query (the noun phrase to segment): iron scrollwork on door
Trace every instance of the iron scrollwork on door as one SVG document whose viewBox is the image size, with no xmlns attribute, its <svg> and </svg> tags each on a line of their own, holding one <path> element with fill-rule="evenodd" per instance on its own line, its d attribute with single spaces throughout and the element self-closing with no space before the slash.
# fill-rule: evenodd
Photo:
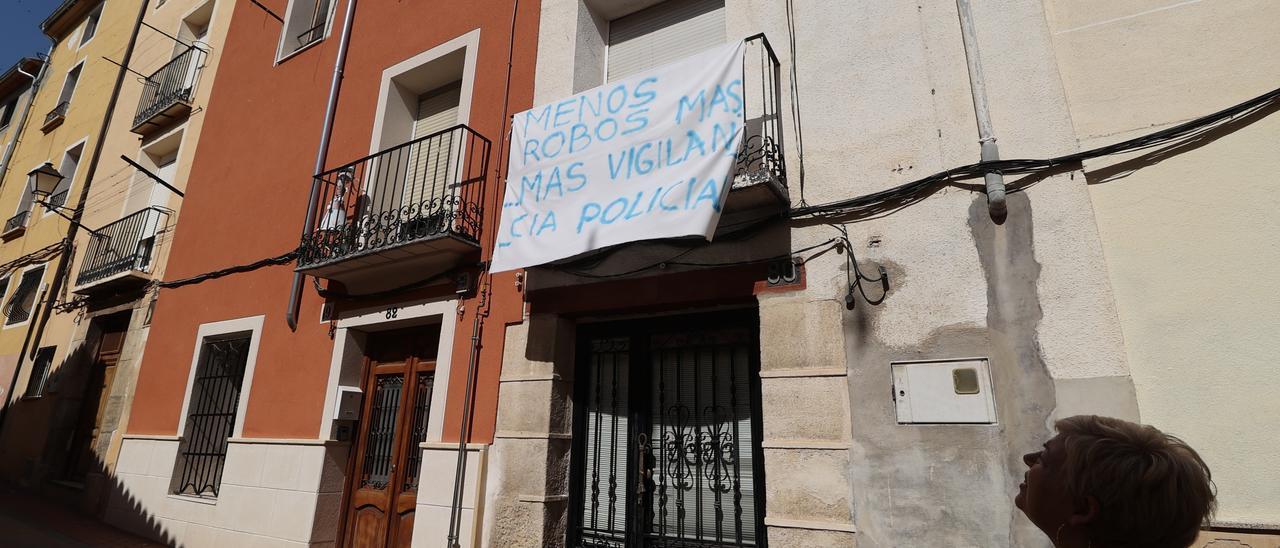
<svg viewBox="0 0 1280 548">
<path fill-rule="evenodd" d="M 761 546 L 756 489 L 757 413 L 752 379 L 757 367 L 751 356 L 759 354 L 749 331 L 737 329 L 592 340 L 585 348 L 590 354 L 584 359 L 582 429 L 577 446 L 580 477 L 572 538 L 579 547 L 699 548 L 717 546 Z"/>
</svg>

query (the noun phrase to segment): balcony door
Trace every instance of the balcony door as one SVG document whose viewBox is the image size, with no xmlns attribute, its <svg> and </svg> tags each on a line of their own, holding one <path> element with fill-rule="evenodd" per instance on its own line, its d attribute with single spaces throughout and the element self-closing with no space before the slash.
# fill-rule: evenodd
<svg viewBox="0 0 1280 548">
<path fill-rule="evenodd" d="M 450 190 L 448 183 L 453 180 L 461 148 L 461 136 L 450 133 L 439 133 L 457 125 L 461 82 L 454 82 L 423 94 L 419 97 L 417 113 L 413 126 L 413 141 L 426 138 L 411 147 L 408 172 L 401 199 L 401 205 L 412 219 L 422 219 L 418 222 L 442 222 L 441 213 L 448 210 Z M 426 227 L 437 229 L 443 226 Z"/>
<path fill-rule="evenodd" d="M 590 327 L 579 331 L 572 464 L 569 546 L 598 548 L 717 547 L 763 547 L 762 513 L 763 501 L 757 329 L 750 313 L 741 312 Z"/>
<path fill-rule="evenodd" d="M 369 335 L 362 388 L 364 395 L 363 410 L 353 453 L 343 538 L 345 546 L 360 548 L 411 546 L 422 452 L 420 445 L 425 440 L 435 374 L 435 359 L 439 338 L 439 327 L 412 328 Z"/>
<path fill-rule="evenodd" d="M 174 150 L 155 159 L 156 167 L 155 174 L 162 180 L 170 184 L 174 184 L 178 166 L 177 162 L 178 150 Z M 148 181 L 152 184 L 148 200 L 148 206 L 166 207 L 172 191 L 155 181 Z"/>
</svg>

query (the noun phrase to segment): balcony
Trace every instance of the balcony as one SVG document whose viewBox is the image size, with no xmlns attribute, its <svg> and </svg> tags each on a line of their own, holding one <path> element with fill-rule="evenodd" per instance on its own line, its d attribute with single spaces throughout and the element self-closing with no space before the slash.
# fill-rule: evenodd
<svg viewBox="0 0 1280 548">
<path fill-rule="evenodd" d="M 783 136 L 781 120 L 781 81 L 780 63 L 767 38 L 762 33 L 746 39 L 743 63 L 743 79 L 745 128 L 742 144 L 737 157 L 731 192 L 726 204 L 726 209 L 741 211 L 761 207 L 790 207 L 783 150 Z"/>
<path fill-rule="evenodd" d="M 205 56 L 205 52 L 193 46 L 174 58 L 148 77 L 145 81 L 133 123 L 132 132 L 146 136 L 187 115 L 192 109 L 192 102 Z"/>
<path fill-rule="evenodd" d="M 65 121 L 65 117 L 69 107 L 69 101 L 63 101 L 56 106 L 47 114 L 44 122 L 41 128 L 43 132 L 47 133 L 58 127 Z"/>
<path fill-rule="evenodd" d="M 1 232 L 0 230 L 0 237 L 7 239 L 13 238 L 19 236 L 24 232 L 30 216 L 30 210 L 20 212 L 7 220 Z"/>
<path fill-rule="evenodd" d="M 149 280 L 156 243 L 156 237 L 168 218 L 168 211 L 150 206 L 92 232 L 81 265 L 73 292 L 79 295 L 132 289 L 140 286 Z"/>
<path fill-rule="evenodd" d="M 449 270 L 480 249 L 480 242 L 490 141 L 467 126 L 459 125 L 383 151 L 315 176 L 319 191 L 312 205 L 316 213 L 313 222 L 303 230 L 297 272 L 350 285 L 394 287 Z"/>
<path fill-rule="evenodd" d="M 46 200 L 46 208 L 50 210 L 61 207 L 66 203 L 69 194 L 69 190 L 65 190 L 53 194 Z"/>
</svg>

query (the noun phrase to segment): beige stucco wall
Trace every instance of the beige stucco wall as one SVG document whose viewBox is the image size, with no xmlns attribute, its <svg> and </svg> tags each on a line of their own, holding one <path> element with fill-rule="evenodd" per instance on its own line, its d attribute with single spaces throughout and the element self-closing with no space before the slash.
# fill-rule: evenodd
<svg viewBox="0 0 1280 548">
<path fill-rule="evenodd" d="M 1108 267 L 1095 275 L 1110 275 L 1142 420 L 1184 438 L 1205 456 L 1219 490 L 1218 521 L 1261 524 L 1280 529 L 1280 476 L 1275 475 L 1275 455 L 1280 454 L 1280 401 L 1275 395 L 1280 376 L 1273 359 L 1280 353 L 1280 278 L 1275 273 L 1280 264 L 1280 196 L 1275 192 L 1280 163 L 1280 119 L 1273 108 L 1264 115 L 1221 131 L 1163 158 L 1127 156 L 1088 162 L 1085 172 Z M 1266 0 L 1154 0 L 1121 2 L 1058 0 L 1046 2 L 1058 62 L 1072 118 L 1082 149 L 1127 139 L 1222 109 L 1276 88 L 1280 76 L 1280 30 L 1280 4 Z"/>
<path fill-rule="evenodd" d="M 212 89 L 223 43 L 235 2 L 226 0 L 168 0 L 158 7 L 152 1 L 144 22 L 177 37 L 183 19 L 206 4 L 214 4 L 208 34 L 201 47 L 208 50 L 199 73 L 191 114 L 145 137 L 131 132 L 143 86 L 136 74 L 126 78 L 121 90 L 116 112 L 107 135 L 97 176 L 86 202 L 83 222 L 90 227 L 104 226 L 134 212 L 151 190 L 152 183 L 120 159 L 121 154 L 139 161 L 142 149 L 181 132 L 181 144 L 177 161 L 177 171 L 170 183 L 180 190 L 184 190 L 203 124 L 205 111 Z M 172 39 L 144 26 L 140 32 L 130 68 L 142 74 L 152 74 L 171 60 L 176 44 Z M 152 276 L 162 280 L 174 227 L 183 199 L 171 193 L 164 207 L 173 211 L 162 224 L 167 227 L 157 240 Z M 85 253 L 78 253 L 72 272 L 78 272 Z M 78 244 L 82 249 L 88 243 L 89 235 L 82 232 Z"/>
<path fill-rule="evenodd" d="M 85 202 L 82 224 L 94 228 L 106 226 L 136 212 L 145 203 L 154 183 L 121 159 L 122 154 L 146 166 L 143 149 L 160 141 L 180 139 L 177 168 L 171 184 L 180 190 L 184 190 L 203 124 L 204 107 L 208 102 L 234 3 L 227 0 L 169 0 L 157 7 L 152 1 L 143 22 L 178 37 L 182 21 L 208 4 L 213 4 L 208 33 L 200 47 L 209 51 L 203 58 L 192 103 L 192 113 L 143 138 L 131 131 L 143 88 L 140 78 L 127 77 L 123 83 L 104 143 L 97 174 Z M 92 344 L 89 320 L 96 316 L 129 308 L 133 309 L 131 328 L 121 355 L 104 420 L 105 439 L 97 449 L 107 468 L 113 468 L 131 408 L 137 373 L 148 332 L 144 321 L 154 293 L 153 289 L 127 296 L 132 302 L 107 308 L 96 302 L 89 304 L 87 312 L 78 310 L 55 316 L 49 321 L 76 344 Z M 173 39 L 144 26 L 139 33 L 130 68 L 142 74 L 151 74 L 165 66 L 173 56 L 176 45 Z M 169 212 L 160 217 L 150 273 L 153 280 L 163 279 L 173 233 L 183 199 L 171 192 L 163 206 Z M 87 255 L 91 234 L 80 230 L 68 286 L 77 286 L 76 278 Z"/>
</svg>

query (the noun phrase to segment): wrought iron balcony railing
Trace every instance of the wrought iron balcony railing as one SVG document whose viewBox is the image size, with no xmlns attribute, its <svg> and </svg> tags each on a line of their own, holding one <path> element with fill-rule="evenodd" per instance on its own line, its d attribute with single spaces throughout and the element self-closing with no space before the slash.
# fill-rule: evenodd
<svg viewBox="0 0 1280 548">
<path fill-rule="evenodd" d="M 737 158 L 737 167 L 734 178 L 734 188 L 772 180 L 784 190 L 787 186 L 785 163 L 783 151 L 783 130 L 781 122 L 781 71 L 778 59 L 765 34 L 757 34 L 745 40 L 747 46 L 743 59 L 744 105 L 746 124 L 742 145 Z"/>
<path fill-rule="evenodd" d="M 190 103 L 194 95 L 203 61 L 205 57 L 205 51 L 191 45 L 187 50 L 175 57 L 148 77 L 145 82 L 134 119 L 134 128 L 144 124 L 178 104 Z"/>
<path fill-rule="evenodd" d="M 152 262 L 156 236 L 168 214 L 165 210 L 150 206 L 90 233 L 90 238 L 78 276 L 76 285 L 82 286 L 94 283 L 124 272 L 134 271 L 149 272 Z"/>
<path fill-rule="evenodd" d="M 47 130 L 57 126 L 64 120 L 69 107 L 69 101 L 62 101 L 51 110 L 46 116 L 43 127 Z"/>
<path fill-rule="evenodd" d="M 316 176 L 320 189 L 315 207 L 315 222 L 305 228 L 297 266 L 303 269 L 392 248 L 415 241 L 448 236 L 479 246 L 490 141 L 465 125 L 459 125 L 374 154 Z"/>
<path fill-rule="evenodd" d="M 46 207 L 50 209 L 63 206 L 66 202 L 69 194 L 69 190 L 63 190 L 63 191 L 50 195 L 46 202 Z"/>
<path fill-rule="evenodd" d="M 7 234 L 26 227 L 26 225 L 30 215 L 30 210 L 20 212 L 7 220 L 4 225 L 2 233 Z"/>
</svg>

